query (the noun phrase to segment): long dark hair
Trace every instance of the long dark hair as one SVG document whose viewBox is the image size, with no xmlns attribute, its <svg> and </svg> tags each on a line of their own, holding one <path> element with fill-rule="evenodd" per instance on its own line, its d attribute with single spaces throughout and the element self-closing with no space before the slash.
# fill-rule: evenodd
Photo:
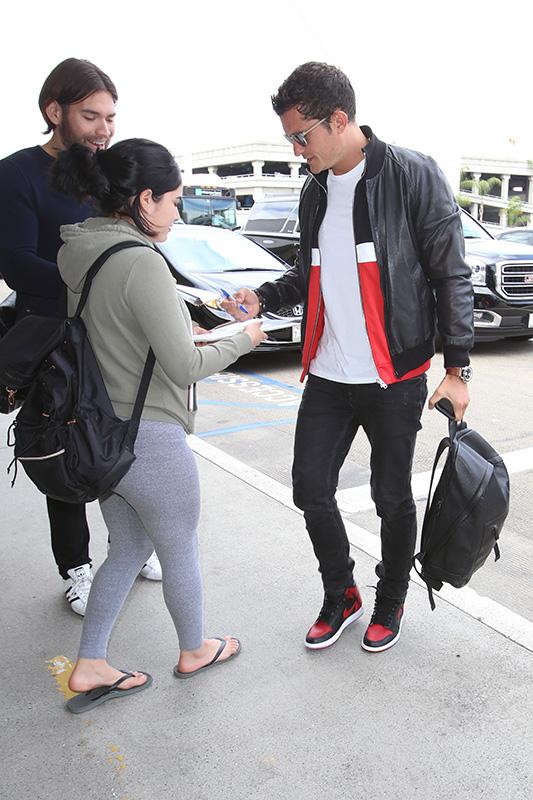
<svg viewBox="0 0 533 800">
<path fill-rule="evenodd" d="M 48 119 L 45 109 L 50 102 L 55 101 L 64 109 L 74 103 L 80 102 L 95 92 L 103 90 L 109 92 L 116 104 L 118 97 L 117 90 L 108 75 L 88 60 L 73 58 L 68 58 L 56 66 L 45 80 L 39 96 L 39 108 L 47 126 L 45 134 L 50 133 L 56 126 Z"/>
<path fill-rule="evenodd" d="M 170 152 L 163 146 L 147 139 L 133 138 L 119 142 L 108 149 L 93 153 L 82 145 L 74 144 L 66 150 L 60 152 L 52 168 L 52 184 L 57 190 L 81 200 L 89 196 L 96 199 L 99 209 L 104 216 L 129 215 L 139 230 L 149 237 L 155 233 L 142 213 L 140 206 L 140 193 L 149 188 L 156 200 L 162 195 L 179 187 L 182 181 L 179 167 Z"/>
</svg>

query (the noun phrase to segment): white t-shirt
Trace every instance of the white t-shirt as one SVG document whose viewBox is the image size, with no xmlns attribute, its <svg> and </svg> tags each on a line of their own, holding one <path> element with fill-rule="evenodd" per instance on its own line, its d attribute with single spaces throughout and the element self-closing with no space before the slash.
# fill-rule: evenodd
<svg viewBox="0 0 533 800">
<path fill-rule="evenodd" d="M 357 266 L 353 216 L 353 208 L 355 188 L 364 171 L 365 159 L 348 172 L 337 176 L 330 169 L 327 180 L 328 200 L 326 213 L 320 228 L 318 240 L 321 265 L 321 290 L 324 302 L 325 324 L 316 355 L 310 366 L 310 372 L 314 375 L 334 381 L 355 384 L 377 382 L 378 375 L 373 359 L 363 313 Z"/>
</svg>

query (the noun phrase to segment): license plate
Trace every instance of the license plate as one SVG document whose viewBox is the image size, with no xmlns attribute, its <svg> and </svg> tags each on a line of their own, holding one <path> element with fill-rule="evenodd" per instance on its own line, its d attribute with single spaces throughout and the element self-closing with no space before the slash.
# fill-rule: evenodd
<svg viewBox="0 0 533 800">
<path fill-rule="evenodd" d="M 292 327 L 292 341 L 297 343 L 301 342 L 301 325 L 299 324 L 293 324 Z M 533 314 L 529 316 L 531 316 L 531 318 L 533 318 Z M 531 319 L 530 320 L 530 324 L 532 324 Z"/>
<path fill-rule="evenodd" d="M 529 328 L 533 328 L 533 314 L 529 314 L 529 318 L 528 325 Z"/>
</svg>

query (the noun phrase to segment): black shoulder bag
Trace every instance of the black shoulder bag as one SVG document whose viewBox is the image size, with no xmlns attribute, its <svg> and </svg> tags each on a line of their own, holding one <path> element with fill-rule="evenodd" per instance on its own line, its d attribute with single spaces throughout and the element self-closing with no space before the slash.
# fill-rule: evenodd
<svg viewBox="0 0 533 800">
<path fill-rule="evenodd" d="M 8 432 L 8 444 L 14 447 L 14 458 L 8 469 L 15 463 L 15 482 L 17 461 L 22 464 L 27 474 L 40 491 L 48 496 L 65 502 L 84 503 L 103 497 L 111 491 L 127 472 L 135 459 L 134 446 L 140 419 L 155 362 L 154 352 L 149 348 L 131 419 L 124 421 L 115 415 L 81 315 L 94 277 L 112 254 L 130 247 L 149 246 L 126 241 L 109 248 L 93 264 L 87 274 L 79 303 L 74 315 L 66 320 L 53 321 L 47 317 L 29 316 L 14 325 L 1 344 L 10 336 L 15 347 L 19 344 L 18 360 L 8 366 L 7 372 L 18 386 L 25 381 L 30 382 L 30 389 L 22 407 Z M 40 363 L 36 363 L 36 342 L 48 351 Z M 0 379 L 6 375 L 0 357 Z"/>
</svg>

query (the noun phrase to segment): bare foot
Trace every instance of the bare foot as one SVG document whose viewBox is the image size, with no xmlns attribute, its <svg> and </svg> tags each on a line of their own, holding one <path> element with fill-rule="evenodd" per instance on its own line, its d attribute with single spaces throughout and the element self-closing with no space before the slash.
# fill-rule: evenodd
<svg viewBox="0 0 533 800">
<path fill-rule="evenodd" d="M 205 639 L 201 647 L 196 650 L 189 651 L 185 650 L 181 651 L 177 666 L 178 670 L 183 673 L 189 673 L 194 672 L 205 666 L 211 662 L 215 656 L 221 644 L 220 639 Z M 239 649 L 240 645 L 238 640 L 230 636 L 224 636 L 226 643 L 222 652 L 216 661 L 222 662 L 236 653 Z"/>
<path fill-rule="evenodd" d="M 98 687 L 109 686 L 115 683 L 125 673 L 110 666 L 105 659 L 95 659 L 81 658 L 77 661 L 68 683 L 69 688 L 75 692 L 85 692 Z M 117 688 L 122 690 L 131 688 L 135 686 L 141 685 L 146 682 L 147 678 L 145 674 L 138 672 L 133 672 L 133 677 L 129 678 L 122 683 Z"/>
</svg>

